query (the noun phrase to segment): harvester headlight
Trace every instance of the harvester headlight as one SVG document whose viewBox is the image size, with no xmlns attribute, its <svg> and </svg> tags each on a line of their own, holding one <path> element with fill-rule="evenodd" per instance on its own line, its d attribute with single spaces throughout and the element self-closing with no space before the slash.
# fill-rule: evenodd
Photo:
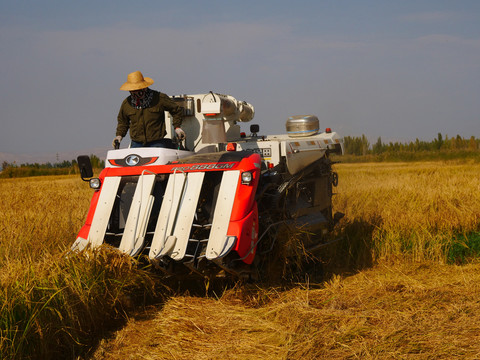
<svg viewBox="0 0 480 360">
<path fill-rule="evenodd" d="M 92 189 L 99 189 L 101 185 L 101 180 L 98 178 L 92 178 L 89 180 L 89 184 Z"/>
<path fill-rule="evenodd" d="M 245 185 L 249 185 L 251 182 L 253 178 L 253 176 L 251 172 L 243 172 L 241 176 L 242 180 L 242 184 Z"/>
</svg>

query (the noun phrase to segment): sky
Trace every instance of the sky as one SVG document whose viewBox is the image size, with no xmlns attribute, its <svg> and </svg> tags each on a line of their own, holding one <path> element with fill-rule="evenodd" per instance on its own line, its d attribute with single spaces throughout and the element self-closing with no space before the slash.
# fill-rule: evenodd
<svg viewBox="0 0 480 360">
<path fill-rule="evenodd" d="M 138 70 L 156 82 L 150 87 L 170 95 L 203 93 L 212 91 L 231 95 L 255 106 L 255 120 L 264 135 L 284 133 L 287 117 L 294 115 L 313 114 L 318 116 L 321 128 L 329 127 L 343 136 L 367 136 L 373 144 L 379 136 L 384 141 L 434 140 L 439 132 L 446 136 L 480 137 L 480 0 L 346 0 L 208 1 L 84 0 L 80 1 L 50 0 L 0 1 L 0 153 L 23 154 L 58 153 L 110 146 L 115 135 L 116 119 L 121 102 L 128 93 L 119 90 L 130 72 Z M 241 128 L 248 132 L 248 123 Z"/>
</svg>

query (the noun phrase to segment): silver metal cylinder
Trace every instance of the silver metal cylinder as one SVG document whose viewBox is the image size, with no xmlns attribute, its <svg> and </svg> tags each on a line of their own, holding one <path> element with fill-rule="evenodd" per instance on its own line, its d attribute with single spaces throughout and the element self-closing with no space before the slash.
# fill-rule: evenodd
<svg viewBox="0 0 480 360">
<path fill-rule="evenodd" d="M 298 116 L 293 116 L 289 117 L 286 123 L 286 128 L 287 134 L 291 137 L 305 137 L 317 134 L 319 130 L 319 122 L 318 118 L 314 115 L 300 115 Z"/>
</svg>

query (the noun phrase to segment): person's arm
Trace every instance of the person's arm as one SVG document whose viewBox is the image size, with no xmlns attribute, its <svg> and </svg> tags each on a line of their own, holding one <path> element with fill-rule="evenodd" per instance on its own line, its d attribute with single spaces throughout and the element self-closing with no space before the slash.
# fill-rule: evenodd
<svg viewBox="0 0 480 360">
<path fill-rule="evenodd" d="M 117 136 L 125 137 L 129 129 L 130 123 L 130 121 L 128 117 L 125 113 L 125 106 L 124 106 L 126 99 L 122 104 L 119 111 L 117 118 L 117 122 L 116 135 Z"/>
</svg>

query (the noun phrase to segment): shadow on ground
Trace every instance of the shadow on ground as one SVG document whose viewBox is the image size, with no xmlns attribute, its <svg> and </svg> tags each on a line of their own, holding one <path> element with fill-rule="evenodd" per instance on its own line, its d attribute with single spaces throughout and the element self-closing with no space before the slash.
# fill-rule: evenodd
<svg viewBox="0 0 480 360">
<path fill-rule="evenodd" d="M 372 236 L 376 226 L 370 222 L 359 220 L 355 220 L 341 224 L 341 228 L 336 235 L 339 241 L 323 248 L 316 254 L 323 264 L 323 281 L 327 280 L 333 275 L 342 275 L 347 276 L 355 273 L 361 270 L 372 267 L 374 263 L 373 241 Z"/>
<path fill-rule="evenodd" d="M 333 233 L 323 237 L 319 240 L 314 234 L 309 234 L 299 229 L 294 229 L 278 237 L 272 251 L 259 260 L 258 269 L 259 281 L 264 287 L 272 286 L 291 287 L 303 283 L 315 284 L 319 286 L 325 281 L 327 281 L 334 275 L 348 276 L 373 265 L 372 236 L 376 225 L 362 220 L 357 220 L 349 222 L 344 220 Z"/>
</svg>

